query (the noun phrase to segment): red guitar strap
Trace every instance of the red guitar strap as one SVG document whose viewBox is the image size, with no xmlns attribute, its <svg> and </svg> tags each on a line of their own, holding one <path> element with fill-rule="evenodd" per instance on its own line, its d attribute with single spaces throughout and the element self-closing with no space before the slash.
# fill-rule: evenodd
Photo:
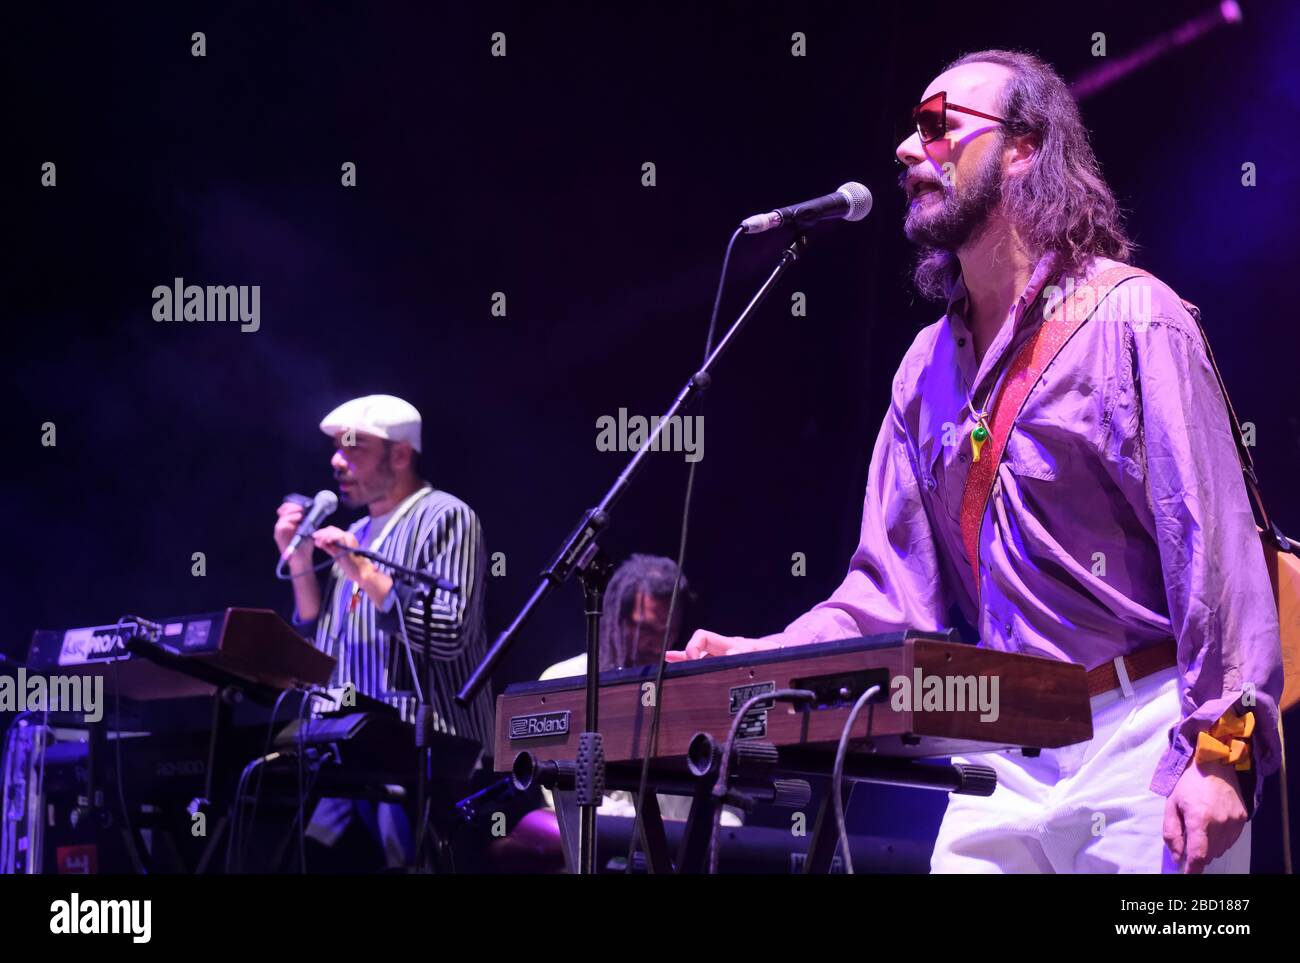
<svg viewBox="0 0 1300 963">
<path fill-rule="evenodd" d="M 1147 271 L 1121 264 L 1103 271 L 1086 284 L 1076 287 L 1068 297 L 1045 317 L 1037 330 L 1016 353 L 1000 386 L 987 423 L 989 434 L 980 459 L 972 462 L 964 487 L 960 513 L 962 538 L 975 578 L 975 593 L 978 601 L 980 582 L 979 545 L 982 523 L 1008 437 L 1026 399 L 1048 366 L 1074 334 L 1094 313 L 1105 297 L 1119 284 L 1133 277 L 1147 276 Z"/>
</svg>

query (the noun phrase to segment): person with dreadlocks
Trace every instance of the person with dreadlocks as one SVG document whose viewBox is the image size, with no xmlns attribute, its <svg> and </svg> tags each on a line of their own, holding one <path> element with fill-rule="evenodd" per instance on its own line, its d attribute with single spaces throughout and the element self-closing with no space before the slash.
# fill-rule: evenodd
<svg viewBox="0 0 1300 963">
<path fill-rule="evenodd" d="M 600 671 L 658 663 L 662 645 L 671 650 L 678 648 L 684 601 L 689 597 L 689 585 L 673 560 L 660 556 L 633 554 L 616 569 L 606 588 L 599 644 Z M 544 790 L 545 807 L 528 813 L 507 837 L 497 841 L 497 862 L 515 869 L 560 869 L 564 862 L 552 795 Z M 627 791 L 608 792 L 597 812 L 603 816 L 634 817 L 634 801 Z M 585 675 L 587 660 L 585 652 L 551 666 L 540 677 L 541 681 Z M 659 803 L 663 819 L 686 820 L 690 805 L 689 797 L 659 795 Z M 727 806 L 723 814 L 724 825 L 740 825 L 739 812 Z M 676 605 L 671 605 L 674 582 L 678 583 Z M 670 604 L 673 610 L 669 625 Z"/>
<path fill-rule="evenodd" d="M 667 630 L 669 649 L 677 648 L 683 603 L 690 589 L 685 577 L 681 577 L 671 630 L 667 623 L 674 584 L 679 571 L 673 560 L 660 556 L 633 554 L 614 572 L 606 588 L 599 646 L 601 671 L 657 663 Z M 581 675 L 586 673 L 586 653 L 582 653 L 549 667 L 541 676 L 542 680 Z"/>
</svg>

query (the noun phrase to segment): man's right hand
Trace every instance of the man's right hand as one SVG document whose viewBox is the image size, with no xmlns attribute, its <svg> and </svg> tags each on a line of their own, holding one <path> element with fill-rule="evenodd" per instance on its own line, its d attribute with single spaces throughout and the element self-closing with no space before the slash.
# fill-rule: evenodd
<svg viewBox="0 0 1300 963">
<path fill-rule="evenodd" d="M 684 650 L 671 650 L 665 654 L 668 662 L 682 662 L 712 656 L 734 655 L 749 652 L 775 649 L 783 647 L 778 642 L 767 639 L 757 639 L 727 636 L 701 629 L 695 631 Z"/>
<path fill-rule="evenodd" d="M 309 623 L 318 617 L 321 604 L 320 586 L 316 579 L 307 576 L 312 570 L 313 539 L 305 537 L 288 561 L 288 569 L 292 583 L 295 603 L 295 617 L 297 621 Z M 274 530 L 274 537 L 281 558 L 287 548 L 304 516 L 304 507 L 297 503 L 287 500 L 277 508 L 277 519 Z"/>
<path fill-rule="evenodd" d="M 282 557 L 304 516 L 304 507 L 296 502 L 286 501 L 277 508 L 277 520 L 274 530 L 275 543 Z M 312 539 L 304 539 L 294 553 L 292 561 L 310 561 L 313 544 Z"/>
</svg>

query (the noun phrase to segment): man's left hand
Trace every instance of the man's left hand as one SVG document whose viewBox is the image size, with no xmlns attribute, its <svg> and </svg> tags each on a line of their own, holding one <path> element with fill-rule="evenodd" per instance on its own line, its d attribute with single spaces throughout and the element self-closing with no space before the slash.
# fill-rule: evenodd
<svg viewBox="0 0 1300 963">
<path fill-rule="evenodd" d="M 346 577 L 359 584 L 364 584 L 368 572 L 373 566 L 370 560 L 352 553 L 348 549 L 359 547 L 359 542 L 353 534 L 334 526 L 327 526 L 317 530 L 312 536 L 315 546 L 335 560 Z"/>
<path fill-rule="evenodd" d="M 1200 766 L 1193 760 L 1188 765 L 1167 801 L 1162 832 L 1166 844 L 1184 873 L 1200 874 L 1210 861 L 1224 854 L 1238 839 L 1247 821 L 1247 814 L 1236 771 L 1231 765 L 1215 762 Z"/>
</svg>

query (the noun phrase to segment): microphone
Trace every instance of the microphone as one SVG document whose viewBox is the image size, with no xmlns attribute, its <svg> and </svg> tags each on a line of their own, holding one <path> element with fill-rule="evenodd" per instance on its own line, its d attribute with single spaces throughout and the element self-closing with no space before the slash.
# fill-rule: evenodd
<svg viewBox="0 0 1300 963">
<path fill-rule="evenodd" d="M 286 561 L 290 558 L 303 541 L 314 533 L 322 521 L 333 513 L 338 508 L 338 498 L 331 490 L 322 490 L 317 493 L 304 517 L 298 526 L 291 541 L 282 555 L 281 560 Z"/>
<path fill-rule="evenodd" d="M 872 208 L 873 200 L 871 192 L 859 182 L 847 182 L 834 192 L 812 200 L 746 218 L 741 225 L 746 234 L 755 234 L 788 224 L 804 228 L 824 219 L 841 218 L 851 221 L 858 221 L 866 217 Z"/>
</svg>

